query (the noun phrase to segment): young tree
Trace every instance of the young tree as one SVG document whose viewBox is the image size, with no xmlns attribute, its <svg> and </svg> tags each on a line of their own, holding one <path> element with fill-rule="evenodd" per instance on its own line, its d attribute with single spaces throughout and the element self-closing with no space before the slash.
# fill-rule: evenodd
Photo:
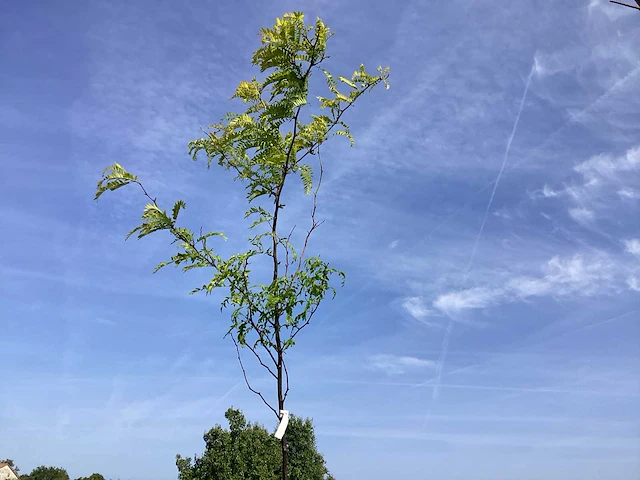
<svg viewBox="0 0 640 480">
<path fill-rule="evenodd" d="M 313 26 L 306 26 L 302 12 L 292 12 L 278 18 L 273 28 L 262 28 L 260 34 L 261 47 L 254 52 L 251 62 L 267 75 L 261 80 L 241 81 L 232 97 L 240 99 L 247 108 L 241 113 L 227 113 L 220 122 L 211 126 L 205 137 L 192 141 L 188 146 L 194 161 L 201 153 L 206 156 L 208 168 L 214 162 L 236 174 L 236 179 L 245 185 L 248 208 L 245 216 L 256 219 L 249 229 L 259 232 L 249 239 L 248 250 L 223 258 L 207 243 L 214 237 L 226 238 L 221 232 L 196 233 L 178 223 L 179 212 L 187 205 L 179 199 L 168 213 L 145 188 L 138 178 L 117 163 L 106 168 L 97 186 L 96 199 L 108 190 L 112 191 L 130 184 L 137 184 L 149 202 L 143 210 L 142 223 L 126 235 L 141 238 L 159 231 L 166 231 L 178 246 L 178 252 L 157 266 L 155 271 L 169 264 L 182 267 L 185 271 L 196 268 L 211 268 L 214 272 L 211 281 L 194 290 L 208 293 L 217 288 L 226 288 L 228 293 L 221 306 L 231 308 L 231 323 L 227 333 L 233 340 L 246 384 L 279 418 L 290 390 L 285 358 L 286 351 L 295 344 L 296 337 L 307 326 L 328 292 L 336 293 L 330 281 L 336 276 L 344 281 L 344 274 L 331 267 L 318 256 L 305 256 L 310 235 L 321 223 L 315 216 L 318 195 L 323 173 L 319 147 L 333 135 L 345 136 L 353 144 L 353 138 L 343 116 L 363 94 L 382 82 L 387 88 L 388 68 L 378 67 L 378 75 L 369 75 L 362 64 L 349 78 L 333 75 L 321 67 L 327 58 L 326 43 L 332 32 L 319 18 Z M 304 194 L 312 194 L 311 225 L 296 249 L 291 242 L 293 232 L 283 233 L 279 220 L 283 207 L 283 191 L 287 180 L 295 176 L 301 177 Z M 269 402 L 262 393 L 250 385 L 238 347 L 246 348 L 275 381 L 277 393 L 276 403 Z M 329 95 L 318 96 L 317 111 L 308 100 L 310 77 L 318 71 L 324 74 Z M 267 283 L 258 283 L 251 269 L 261 258 L 269 261 L 271 273 Z M 286 436 L 281 440 L 283 479 L 287 479 Z M 317 180 L 314 186 L 312 165 L 308 162 L 315 156 L 317 160 Z M 346 89 L 346 94 L 339 91 L 338 84 Z"/>
<path fill-rule="evenodd" d="M 229 408 L 225 414 L 229 424 L 228 431 L 217 425 L 204 434 L 205 450 L 202 456 L 193 458 L 176 456 L 179 480 L 219 479 L 234 480 L 254 479 L 265 480 L 277 480 L 282 477 L 282 468 L 279 443 L 265 428 L 257 424 L 248 423 L 241 411 Z M 317 450 L 313 428 L 311 421 L 292 416 L 288 427 L 289 473 L 290 480 L 335 480 L 328 471 L 323 457 Z"/>
</svg>

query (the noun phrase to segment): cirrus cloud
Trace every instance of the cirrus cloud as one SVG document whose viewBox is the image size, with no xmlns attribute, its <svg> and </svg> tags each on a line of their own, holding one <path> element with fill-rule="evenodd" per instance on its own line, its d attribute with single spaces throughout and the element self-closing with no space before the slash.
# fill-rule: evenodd
<svg viewBox="0 0 640 480">
<path fill-rule="evenodd" d="M 427 368 L 434 368 L 436 364 L 432 361 L 412 356 L 400 356 L 388 354 L 380 354 L 370 357 L 370 367 L 383 372 L 389 375 L 396 375 L 403 374 L 411 370 L 419 370 Z"/>
<path fill-rule="evenodd" d="M 604 252 L 597 252 L 589 255 L 579 254 L 569 257 L 556 256 L 547 261 L 542 267 L 541 275 L 536 276 L 526 275 L 513 276 L 499 287 L 475 287 L 467 289 L 455 290 L 437 296 L 432 303 L 433 309 L 438 313 L 455 319 L 457 315 L 465 311 L 482 309 L 535 297 L 580 297 L 609 295 L 623 290 L 640 291 L 640 284 L 635 276 L 637 268 L 616 260 Z M 640 242 L 629 241 L 626 249 L 640 252 Z"/>
</svg>

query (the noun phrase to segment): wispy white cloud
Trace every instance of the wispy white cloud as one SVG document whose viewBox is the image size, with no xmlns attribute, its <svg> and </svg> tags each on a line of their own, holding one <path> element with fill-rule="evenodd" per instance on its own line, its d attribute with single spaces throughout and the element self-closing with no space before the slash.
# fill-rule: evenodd
<svg viewBox="0 0 640 480">
<path fill-rule="evenodd" d="M 550 188 L 549 188 L 547 184 L 545 184 L 542 190 L 542 195 L 547 198 L 554 197 L 555 197 L 559 195 L 559 192 L 555 191 Z"/>
<path fill-rule="evenodd" d="M 640 198 L 640 194 L 639 192 L 635 190 L 630 188 L 625 187 L 620 189 L 617 192 L 620 197 L 630 199 L 638 199 Z"/>
<path fill-rule="evenodd" d="M 629 277 L 627 280 L 627 284 L 630 289 L 637 292 L 640 292 L 640 279 L 639 281 L 637 277 Z"/>
<path fill-rule="evenodd" d="M 611 273 L 614 268 L 605 255 L 599 255 L 586 261 L 582 255 L 577 255 L 570 258 L 553 257 L 544 267 L 544 276 L 538 278 L 526 277 L 520 277 L 513 280 L 509 285 L 519 296 L 524 297 L 549 294 L 558 295 L 590 295 L 609 291 L 609 283 L 612 279 Z"/>
<path fill-rule="evenodd" d="M 426 306 L 422 298 L 418 297 L 408 297 L 403 299 L 402 306 L 414 319 L 422 321 L 427 317 L 434 315 L 434 311 Z"/>
<path fill-rule="evenodd" d="M 482 309 L 533 297 L 549 296 L 554 297 L 577 297 L 604 295 L 609 295 L 627 288 L 635 291 L 634 284 L 627 280 L 630 271 L 635 271 L 634 267 L 628 267 L 602 252 L 596 252 L 589 255 L 579 254 L 569 257 L 552 257 L 542 268 L 542 274 L 537 276 L 523 275 L 514 275 L 502 285 L 493 287 L 478 287 L 452 291 L 439 295 L 433 302 L 434 309 L 443 314 L 454 317 L 464 311 Z M 640 254 L 640 241 L 638 245 Z"/>
<path fill-rule="evenodd" d="M 465 290 L 451 292 L 440 295 L 433 303 L 434 307 L 443 313 L 452 316 L 461 313 L 462 311 L 481 308 L 485 308 L 499 303 L 500 299 L 505 293 L 500 289 L 494 289 L 478 287 Z"/>
<path fill-rule="evenodd" d="M 97 317 L 92 320 L 96 323 L 105 326 L 112 327 L 116 325 L 115 321 L 103 317 Z"/>
<path fill-rule="evenodd" d="M 579 207 L 577 208 L 571 208 L 568 212 L 570 217 L 574 219 L 577 223 L 586 224 L 594 220 L 594 212 L 586 208 Z"/>
<path fill-rule="evenodd" d="M 494 210 L 493 215 L 496 217 L 501 218 L 504 220 L 509 220 L 513 219 L 511 213 L 504 208 Z"/>
<path fill-rule="evenodd" d="M 562 189 L 558 190 L 552 189 L 546 182 L 542 189 L 538 189 L 533 191 L 529 193 L 529 197 L 533 200 L 540 198 L 552 198 L 561 196 L 566 194 L 566 191 Z"/>
<path fill-rule="evenodd" d="M 401 356 L 386 354 L 380 354 L 370 357 L 370 367 L 383 372 L 389 375 L 396 375 L 403 374 L 409 371 L 415 371 L 435 367 L 435 362 L 412 356 Z"/>
<path fill-rule="evenodd" d="M 588 224 L 597 220 L 600 215 L 619 204 L 621 200 L 639 198 L 637 190 L 640 186 L 640 147 L 635 147 L 618 156 L 607 154 L 596 155 L 583 162 L 577 164 L 573 170 L 578 176 L 560 188 L 554 189 L 545 184 L 542 189 L 532 194 L 532 198 L 540 198 L 553 199 L 561 197 L 569 202 L 568 213 L 573 220 L 581 224 Z"/>
<path fill-rule="evenodd" d="M 607 154 L 598 155 L 576 166 L 575 171 L 583 175 L 587 185 L 598 182 L 603 179 L 610 179 L 616 181 L 620 180 L 619 175 L 640 169 L 640 147 L 636 147 L 629 150 L 623 155 L 617 157 Z"/>
<path fill-rule="evenodd" d="M 609 0 L 591 0 L 587 6 L 587 11 L 590 16 L 596 14 L 604 15 L 610 20 L 616 20 L 622 17 L 633 15 L 633 9 L 622 8 L 618 5 L 613 5 Z M 633 1 L 628 3 L 633 4 Z M 624 0 L 620 0 L 622 1 L 624 4 Z"/>
<path fill-rule="evenodd" d="M 634 255 L 639 256 L 640 256 L 640 239 L 634 239 L 636 238 L 632 239 L 628 239 L 624 241 L 625 247 L 626 247 L 626 251 Z"/>
</svg>

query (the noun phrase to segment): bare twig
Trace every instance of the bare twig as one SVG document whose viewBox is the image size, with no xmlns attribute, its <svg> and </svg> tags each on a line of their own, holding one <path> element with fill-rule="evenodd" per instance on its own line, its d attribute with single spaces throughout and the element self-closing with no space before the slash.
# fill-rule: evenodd
<svg viewBox="0 0 640 480">
<path fill-rule="evenodd" d="M 150 196 L 148 192 L 146 190 L 143 185 L 140 181 L 135 181 L 140 187 L 143 192 L 143 193 L 154 205 L 155 206 L 159 208 L 159 207 L 156 202 L 156 198 Z"/>
<path fill-rule="evenodd" d="M 306 251 L 309 239 L 313 231 L 323 223 L 323 221 L 317 223 L 315 217 L 317 209 L 317 202 L 319 190 L 322 182 L 323 174 L 323 164 L 321 158 L 319 145 L 317 148 L 317 152 L 319 164 L 319 173 L 318 182 L 315 190 L 313 196 L 313 204 L 312 208 L 311 215 L 312 224 L 305 237 L 303 247 L 299 255 L 298 263 L 297 272 L 301 269 L 302 265 L 303 258 Z"/>
<path fill-rule="evenodd" d="M 235 346 L 237 352 L 237 356 L 240 366 L 242 370 L 245 382 L 249 390 L 260 397 L 266 406 L 273 411 L 277 418 L 280 418 L 278 413 L 266 400 L 262 394 L 258 391 L 252 388 L 248 380 L 247 376 L 246 371 L 243 365 L 238 344 L 235 338 L 232 335 L 232 339 Z"/>
<path fill-rule="evenodd" d="M 245 343 L 245 345 L 254 355 L 262 366 L 276 379 L 277 379 L 277 375 L 272 371 L 270 367 L 263 362 L 260 356 L 256 351 L 254 346 L 256 345 L 252 346 L 248 343 Z M 260 343 L 259 339 L 256 343 Z"/>
<path fill-rule="evenodd" d="M 284 369 L 286 382 L 286 388 L 283 397 L 283 404 L 286 399 L 289 391 L 289 378 L 288 371 L 286 365 L 286 363 L 283 356 L 283 359 L 282 364 Z"/>
<path fill-rule="evenodd" d="M 290 244 L 291 238 L 291 237 L 296 227 L 296 225 L 294 225 L 291 230 L 289 234 L 286 238 L 286 243 L 282 243 L 285 249 L 285 277 L 286 275 L 287 277 L 290 264 L 290 258 L 289 260 L 291 242 Z"/>
</svg>

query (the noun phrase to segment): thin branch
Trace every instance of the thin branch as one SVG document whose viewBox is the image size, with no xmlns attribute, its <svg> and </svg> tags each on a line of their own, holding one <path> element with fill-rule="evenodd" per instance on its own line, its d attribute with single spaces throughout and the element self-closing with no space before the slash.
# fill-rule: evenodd
<svg viewBox="0 0 640 480">
<path fill-rule="evenodd" d="M 289 247 L 291 246 L 290 241 L 292 235 L 296 227 L 296 225 L 294 225 L 291 230 L 289 234 L 286 238 L 287 243 L 283 243 L 283 245 L 285 249 L 285 277 L 286 275 L 287 277 L 290 264 L 289 253 L 290 255 L 290 249 Z"/>
<path fill-rule="evenodd" d="M 252 311 L 256 311 L 263 317 L 268 317 L 265 313 L 255 305 L 251 299 L 247 276 L 245 275 L 248 264 L 248 260 L 244 261 L 243 266 L 244 292 L 242 292 L 246 301 L 247 299 L 249 306 L 249 314 L 244 316 L 245 318 L 258 335 L 260 340 L 260 343 L 273 361 L 273 365 L 277 367 L 277 362 L 273 354 L 269 349 L 268 346 L 274 346 L 270 340 L 266 338 L 264 334 L 254 321 Z M 273 375 L 273 372 L 265 365 L 262 362 L 259 358 L 261 364 Z M 257 356 L 256 352 L 253 353 Z"/>
<path fill-rule="evenodd" d="M 186 244 L 193 249 L 200 259 L 204 261 L 212 267 L 217 269 L 216 261 L 203 254 L 200 249 L 198 249 L 195 242 L 188 239 L 178 231 L 175 227 L 175 223 L 173 220 L 171 226 L 168 230 L 177 238 L 182 241 Z M 134 183 L 138 184 L 141 189 L 143 193 L 153 204 L 156 208 L 161 209 L 157 203 L 156 198 L 151 196 L 140 181 L 135 181 Z M 202 237 L 202 226 L 200 232 Z"/>
<path fill-rule="evenodd" d="M 639 2 L 639 6 L 635 6 L 626 4 L 618 1 L 612 0 L 610 0 L 610 3 L 612 3 L 628 7 L 633 9 L 640 10 L 640 4 Z M 637 0 L 636 1 L 638 4 Z"/>
<path fill-rule="evenodd" d="M 309 239 L 313 231 L 323 223 L 323 221 L 318 223 L 315 219 L 315 215 L 317 210 L 317 202 L 319 190 L 322 182 L 323 176 L 323 171 L 324 171 L 320 153 L 320 148 L 318 145 L 317 152 L 319 164 L 319 176 L 317 185 L 313 195 L 313 204 L 312 208 L 311 215 L 312 224 L 305 237 L 303 247 L 300 253 L 299 258 L 298 266 L 296 272 L 300 270 L 302 266 L 302 262 L 306 251 Z"/>
<path fill-rule="evenodd" d="M 206 131 L 200 124 L 199 129 L 208 137 L 212 136 L 211 135 L 211 132 Z"/>
<path fill-rule="evenodd" d="M 274 356 L 269 347 L 276 347 L 267 337 L 266 339 L 264 334 L 258 327 L 251 316 L 245 318 L 250 324 L 252 328 L 256 331 L 259 337 L 259 341 L 272 360 L 273 364 L 277 367 L 277 361 Z M 262 314 L 263 317 L 267 315 Z M 268 369 L 267 365 L 264 367 Z"/>
<path fill-rule="evenodd" d="M 236 340 L 233 336 L 231 337 L 236 348 L 238 361 L 242 370 L 245 382 L 249 390 L 260 397 L 266 406 L 273 411 L 277 418 L 280 418 L 278 413 L 266 400 L 262 394 L 258 391 L 252 388 L 248 380 L 246 372 L 242 362 L 238 345 Z"/>
<path fill-rule="evenodd" d="M 251 299 L 251 289 L 248 283 L 247 266 L 248 268 L 248 258 L 246 258 L 242 265 L 242 275 L 243 281 L 244 291 L 242 292 L 244 296 L 243 298 L 247 300 L 250 310 L 250 311 L 255 311 L 259 313 L 264 316 L 266 314 L 259 307 L 255 305 Z M 251 321 L 248 317 L 247 320 Z"/>
<path fill-rule="evenodd" d="M 292 339 L 304 328 L 309 324 L 313 316 L 319 307 L 320 303 L 316 303 L 309 314 L 306 320 L 302 325 L 295 327 L 296 329 L 294 332 L 292 328 L 292 333 L 290 338 Z"/>
<path fill-rule="evenodd" d="M 283 396 L 283 404 L 286 399 L 289 391 L 289 378 L 288 371 L 286 365 L 286 363 L 283 356 L 282 360 L 282 364 L 284 368 L 286 383 L 286 387 L 285 392 Z"/>
<path fill-rule="evenodd" d="M 269 366 L 264 363 L 259 355 L 256 351 L 255 348 L 255 343 L 253 347 L 249 344 L 245 343 L 244 347 L 245 346 L 251 351 L 258 360 L 259 362 L 273 377 L 277 379 L 277 375 L 271 370 Z M 257 343 L 261 341 L 256 342 Z"/>
<path fill-rule="evenodd" d="M 268 347 L 276 347 L 269 339 L 265 337 L 264 333 L 260 330 L 254 321 L 252 317 L 245 317 L 252 327 L 258 334 L 260 341 L 260 343 L 269 355 L 273 362 L 277 368 L 277 362 L 272 352 Z M 261 315 L 266 317 L 265 313 Z"/>
<path fill-rule="evenodd" d="M 156 198 L 150 196 L 148 192 L 146 190 L 143 185 L 140 181 L 135 181 L 140 187 L 143 192 L 144 195 L 153 203 L 155 207 L 159 208 L 159 207 L 156 202 Z"/>
</svg>

